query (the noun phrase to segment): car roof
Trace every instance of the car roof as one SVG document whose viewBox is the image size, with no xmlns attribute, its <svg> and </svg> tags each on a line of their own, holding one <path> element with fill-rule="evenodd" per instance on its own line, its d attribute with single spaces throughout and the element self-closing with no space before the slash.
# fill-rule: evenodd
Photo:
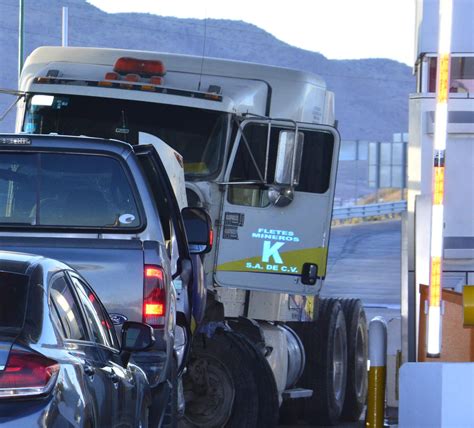
<svg viewBox="0 0 474 428">
<path fill-rule="evenodd" d="M 47 270 L 70 270 L 71 268 L 65 264 L 59 261 L 38 255 L 7 251 L 0 251 L 0 271 L 6 271 L 12 273 L 21 274 L 25 275 L 30 267 L 40 264 Z"/>
</svg>

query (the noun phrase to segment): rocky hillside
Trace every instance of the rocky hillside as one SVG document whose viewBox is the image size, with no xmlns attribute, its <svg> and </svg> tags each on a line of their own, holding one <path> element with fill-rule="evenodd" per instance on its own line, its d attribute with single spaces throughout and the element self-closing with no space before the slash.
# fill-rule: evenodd
<svg viewBox="0 0 474 428">
<path fill-rule="evenodd" d="M 330 90 L 336 92 L 336 111 L 343 139 L 391 140 L 393 132 L 407 131 L 408 94 L 414 90 L 415 83 L 409 67 L 394 61 L 381 59 L 359 60 L 329 60 L 321 54 L 304 50 L 288 45 L 255 26 L 239 21 L 182 19 L 144 14 L 108 14 L 81 0 L 37 0 L 25 2 L 25 55 L 40 45 L 59 45 L 61 41 L 61 6 L 69 6 L 69 45 L 74 46 L 93 46 L 116 47 L 193 54 L 235 59 L 289 67 L 314 72 L 324 77 Z M 0 0 L 0 88 L 16 88 L 17 70 L 18 0 Z M 14 115 L 10 114 L 6 121 L 0 123 L 0 131 L 12 131 Z M 11 100 L 5 96 L 0 96 L 0 107 L 2 111 Z"/>
</svg>

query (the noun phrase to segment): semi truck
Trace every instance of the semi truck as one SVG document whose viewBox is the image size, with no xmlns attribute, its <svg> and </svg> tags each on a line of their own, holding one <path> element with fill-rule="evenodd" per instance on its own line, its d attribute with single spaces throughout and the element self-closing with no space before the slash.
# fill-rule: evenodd
<svg viewBox="0 0 474 428">
<path fill-rule="evenodd" d="M 135 146 L 160 138 L 183 156 L 188 204 L 208 210 L 215 229 L 213 248 L 203 259 L 208 298 L 203 322 L 195 331 L 181 391 L 186 404 L 182 423 L 189 426 L 210 427 L 276 426 L 279 418 L 288 421 L 303 419 L 312 424 L 334 424 L 341 420 L 358 420 L 363 409 L 367 388 L 367 334 L 365 313 L 359 299 L 325 299 L 318 297 L 325 280 L 340 138 L 334 111 L 334 96 L 321 78 L 311 73 L 284 68 L 234 61 L 174 54 L 101 48 L 39 47 L 27 58 L 21 75 L 16 127 L 19 133 L 82 135 L 123 140 Z"/>
</svg>

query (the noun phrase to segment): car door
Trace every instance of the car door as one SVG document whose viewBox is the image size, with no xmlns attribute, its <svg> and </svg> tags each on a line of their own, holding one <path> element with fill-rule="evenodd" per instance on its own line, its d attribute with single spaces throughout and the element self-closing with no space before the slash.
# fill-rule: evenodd
<svg viewBox="0 0 474 428">
<path fill-rule="evenodd" d="M 318 293 L 326 274 L 327 254 L 333 202 L 339 145 L 339 135 L 336 129 L 328 126 L 265 120 L 247 120 L 239 125 L 224 182 L 224 189 L 218 236 L 215 281 L 221 286 L 282 293 L 313 295 Z M 291 179 L 283 185 L 275 171 L 286 171 L 291 170 Z M 293 150 L 280 151 L 285 147 L 298 147 Z M 291 139 L 299 144 L 289 145 Z"/>
<path fill-rule="evenodd" d="M 50 288 L 50 301 L 58 315 L 59 329 L 64 339 L 64 345 L 71 358 L 71 362 L 76 368 L 81 386 L 86 389 L 80 393 L 84 396 L 85 404 L 85 416 L 91 419 L 92 425 L 103 426 L 112 426 L 114 418 L 113 411 L 113 404 L 116 399 L 114 386 L 103 360 L 97 350 L 97 345 L 92 339 L 91 332 L 86 322 L 85 314 L 80 305 L 77 295 L 64 272 L 60 272 L 52 278 Z"/>
<path fill-rule="evenodd" d="M 137 405 L 140 405 L 140 401 L 137 397 L 137 386 L 133 375 L 131 371 L 124 367 L 121 361 L 119 347 L 113 325 L 100 302 L 97 296 L 90 287 L 81 277 L 76 274 L 71 272 L 69 276 L 76 290 L 85 313 L 86 319 L 93 332 L 93 337 L 97 345 L 97 353 L 104 364 L 103 369 L 113 384 L 113 413 L 114 425 L 125 427 L 131 427 L 136 425 Z"/>
</svg>

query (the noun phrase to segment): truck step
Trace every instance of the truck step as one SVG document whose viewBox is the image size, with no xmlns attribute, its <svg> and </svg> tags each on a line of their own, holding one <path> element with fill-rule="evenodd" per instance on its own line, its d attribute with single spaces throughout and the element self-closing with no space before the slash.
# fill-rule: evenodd
<svg viewBox="0 0 474 428">
<path fill-rule="evenodd" d="M 284 391 L 283 390 L 282 396 L 283 400 L 307 398 L 311 397 L 313 394 L 313 390 L 309 389 L 299 388 L 296 388 L 292 389 L 288 389 Z"/>
</svg>

